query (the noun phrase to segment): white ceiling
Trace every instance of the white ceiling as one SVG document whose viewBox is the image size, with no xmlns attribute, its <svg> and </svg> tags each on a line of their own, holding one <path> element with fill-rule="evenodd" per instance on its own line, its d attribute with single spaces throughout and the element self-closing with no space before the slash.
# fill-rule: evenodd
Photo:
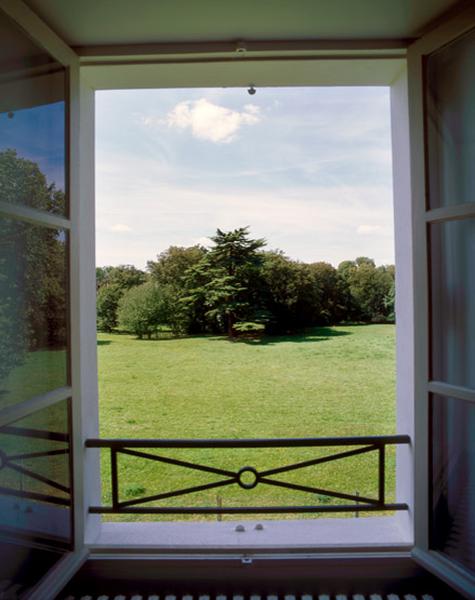
<svg viewBox="0 0 475 600">
<path fill-rule="evenodd" d="M 295 40 L 310 39 L 391 39 L 414 38 L 431 21 L 456 4 L 456 0 L 86 0 L 25 0 L 27 4 L 71 46 L 178 42 Z"/>
</svg>

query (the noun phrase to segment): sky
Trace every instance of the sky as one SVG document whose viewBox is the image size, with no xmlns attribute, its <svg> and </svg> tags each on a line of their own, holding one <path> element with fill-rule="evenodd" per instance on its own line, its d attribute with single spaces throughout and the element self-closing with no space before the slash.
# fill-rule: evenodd
<svg viewBox="0 0 475 600">
<path fill-rule="evenodd" d="M 219 228 L 225 230 L 249 226 L 251 237 L 266 238 L 268 249 L 280 249 L 290 258 L 307 262 L 326 261 L 335 265 L 362 255 L 372 257 L 378 265 L 394 263 L 393 211 L 389 87 L 344 88 L 257 88 L 255 95 L 249 95 L 246 88 L 102 91 L 96 93 L 96 265 L 132 264 L 140 268 L 170 246 L 210 245 L 209 237 Z"/>
<path fill-rule="evenodd" d="M 64 101 L 14 111 L 10 113 L 0 113 L 0 152 L 9 149 L 15 149 L 19 157 L 27 159 L 37 163 L 41 171 L 46 177 L 49 184 L 54 184 L 57 189 L 64 190 L 65 172 L 64 173 L 65 110 Z"/>
</svg>

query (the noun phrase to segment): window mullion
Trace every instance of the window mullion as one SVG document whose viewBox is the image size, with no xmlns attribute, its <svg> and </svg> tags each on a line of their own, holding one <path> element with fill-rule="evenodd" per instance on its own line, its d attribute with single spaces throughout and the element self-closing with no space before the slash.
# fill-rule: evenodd
<svg viewBox="0 0 475 600">
<path fill-rule="evenodd" d="M 59 228 L 68 230 L 71 229 L 71 223 L 69 219 L 53 214 L 51 214 L 31 208 L 27 206 L 18 205 L 3 201 L 0 200 L 0 216 L 12 219 L 24 221 L 32 224 L 51 228 L 55 229 Z"/>
</svg>

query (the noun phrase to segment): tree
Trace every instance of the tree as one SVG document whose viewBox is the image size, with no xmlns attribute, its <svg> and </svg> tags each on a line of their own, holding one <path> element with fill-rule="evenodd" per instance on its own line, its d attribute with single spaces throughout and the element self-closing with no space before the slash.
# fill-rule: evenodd
<svg viewBox="0 0 475 600">
<path fill-rule="evenodd" d="M 46 177 L 39 168 L 38 164 L 30 160 L 19 157 L 15 149 L 8 149 L 0 152 L 0 196 L 4 202 L 22 205 L 60 215 L 64 215 L 66 206 L 64 191 L 56 189 L 55 184 L 48 184 Z"/>
<path fill-rule="evenodd" d="M 0 230 L 0 379 L 5 378 L 11 369 L 23 362 L 28 352 L 43 348 L 65 348 L 67 336 L 67 266 L 67 235 L 63 230 L 36 226 L 25 222 L 1 218 Z M 58 214 L 64 214 L 65 204 L 64 193 L 49 184 L 36 163 L 19 157 L 14 149 L 0 152 L 0 195 L 4 201 Z"/>
<path fill-rule="evenodd" d="M 96 304 L 97 326 L 100 331 L 111 332 L 116 328 L 118 323 L 117 318 L 118 303 L 125 292 L 118 287 L 113 285 L 103 285 L 98 290 Z"/>
<path fill-rule="evenodd" d="M 310 265 L 300 262 L 291 260 L 281 251 L 263 252 L 262 278 L 263 286 L 262 296 L 265 308 L 273 315 L 268 329 L 278 332 L 285 332 L 320 323 L 321 318 L 321 289 L 315 272 Z"/>
<path fill-rule="evenodd" d="M 117 310 L 118 322 L 121 328 L 136 334 L 140 340 L 145 336 L 150 339 L 153 334 L 157 332 L 158 326 L 166 320 L 164 303 L 163 303 L 158 286 L 153 282 L 148 282 L 138 286 L 132 287 L 124 293 L 119 301 Z"/>
<path fill-rule="evenodd" d="M 151 279 L 159 285 L 169 304 L 168 318 L 170 326 L 175 333 L 182 333 L 186 332 L 195 333 L 202 332 L 206 327 L 206 321 L 204 305 L 186 303 L 181 300 L 188 295 L 187 283 L 185 273 L 196 266 L 206 254 L 207 250 L 201 246 L 196 245 L 188 247 L 171 246 L 166 250 L 158 255 L 156 261 L 148 261 L 147 266 Z"/>
<path fill-rule="evenodd" d="M 146 282 L 147 278 L 146 273 L 132 265 L 124 265 L 114 266 L 96 267 L 96 279 L 98 290 L 105 285 L 114 286 L 123 291 L 142 284 Z"/>
<path fill-rule="evenodd" d="M 147 277 L 146 273 L 138 269 L 132 265 L 121 265 L 115 266 L 96 267 L 96 274 L 97 296 L 97 325 L 98 329 L 106 332 L 111 332 L 118 325 L 117 313 L 119 301 L 125 292 L 130 289 L 146 282 Z"/>
<path fill-rule="evenodd" d="M 202 306 L 206 318 L 212 321 L 220 328 L 225 328 L 229 336 L 234 336 L 233 325 L 239 320 L 246 320 L 255 305 L 256 297 L 256 289 L 252 284 L 257 278 L 262 259 L 261 253 L 257 252 L 266 244 L 265 239 L 249 239 L 248 226 L 227 232 L 217 229 L 216 235 L 210 238 L 214 243 L 214 247 L 204 255 L 197 264 L 187 270 L 185 274 L 185 286 L 188 294 L 183 298 L 183 302 L 193 311 Z"/>
<path fill-rule="evenodd" d="M 324 262 L 319 262 L 310 264 L 310 268 L 318 283 L 320 291 L 320 318 L 319 320 L 321 324 L 333 324 L 338 323 L 348 318 L 348 303 L 349 295 L 344 281 L 338 271 L 331 264 Z"/>
<path fill-rule="evenodd" d="M 341 275 L 347 284 L 352 297 L 353 303 L 356 309 L 357 318 L 364 321 L 379 320 L 386 318 L 388 314 L 385 303 L 385 299 L 390 290 L 394 280 L 394 266 L 384 266 L 376 267 L 372 259 L 365 257 L 359 257 L 354 261 L 346 261 L 338 266 L 338 270 Z"/>
<path fill-rule="evenodd" d="M 183 289 L 183 277 L 186 270 L 199 263 L 206 253 L 206 249 L 199 245 L 195 245 L 190 247 L 171 246 L 166 250 L 158 255 L 156 261 L 147 261 L 147 268 L 152 279 L 160 285 L 168 285 L 178 289 Z"/>
</svg>

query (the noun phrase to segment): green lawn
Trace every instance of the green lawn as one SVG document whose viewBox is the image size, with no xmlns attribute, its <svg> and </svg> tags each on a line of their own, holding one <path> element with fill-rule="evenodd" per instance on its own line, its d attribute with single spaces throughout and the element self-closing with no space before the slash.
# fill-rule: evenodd
<svg viewBox="0 0 475 600">
<path fill-rule="evenodd" d="M 232 342 L 223 337 L 209 336 L 141 341 L 127 334 L 98 335 L 100 410 L 100 437 L 178 438 L 315 437 L 393 434 L 395 430 L 395 358 L 394 325 L 370 325 L 316 328 L 304 335 L 266 338 L 260 342 Z M 123 455 L 119 462 L 122 500 L 215 481 L 221 477 Z M 376 454 L 365 455 L 279 475 L 285 481 L 374 496 L 377 488 Z M 213 450 L 162 450 L 163 455 L 236 470 L 248 464 L 260 469 L 297 462 L 325 454 L 329 450 L 307 449 Z M 163 501 L 163 505 L 198 505 L 297 504 L 315 504 L 315 498 L 307 494 L 259 484 L 251 492 L 232 486 Z M 104 503 L 110 503 L 109 465 L 103 450 Z M 389 489 L 394 489 L 394 452 L 390 450 L 387 477 Z M 125 515 L 121 520 L 134 520 L 134 515 Z"/>
</svg>

